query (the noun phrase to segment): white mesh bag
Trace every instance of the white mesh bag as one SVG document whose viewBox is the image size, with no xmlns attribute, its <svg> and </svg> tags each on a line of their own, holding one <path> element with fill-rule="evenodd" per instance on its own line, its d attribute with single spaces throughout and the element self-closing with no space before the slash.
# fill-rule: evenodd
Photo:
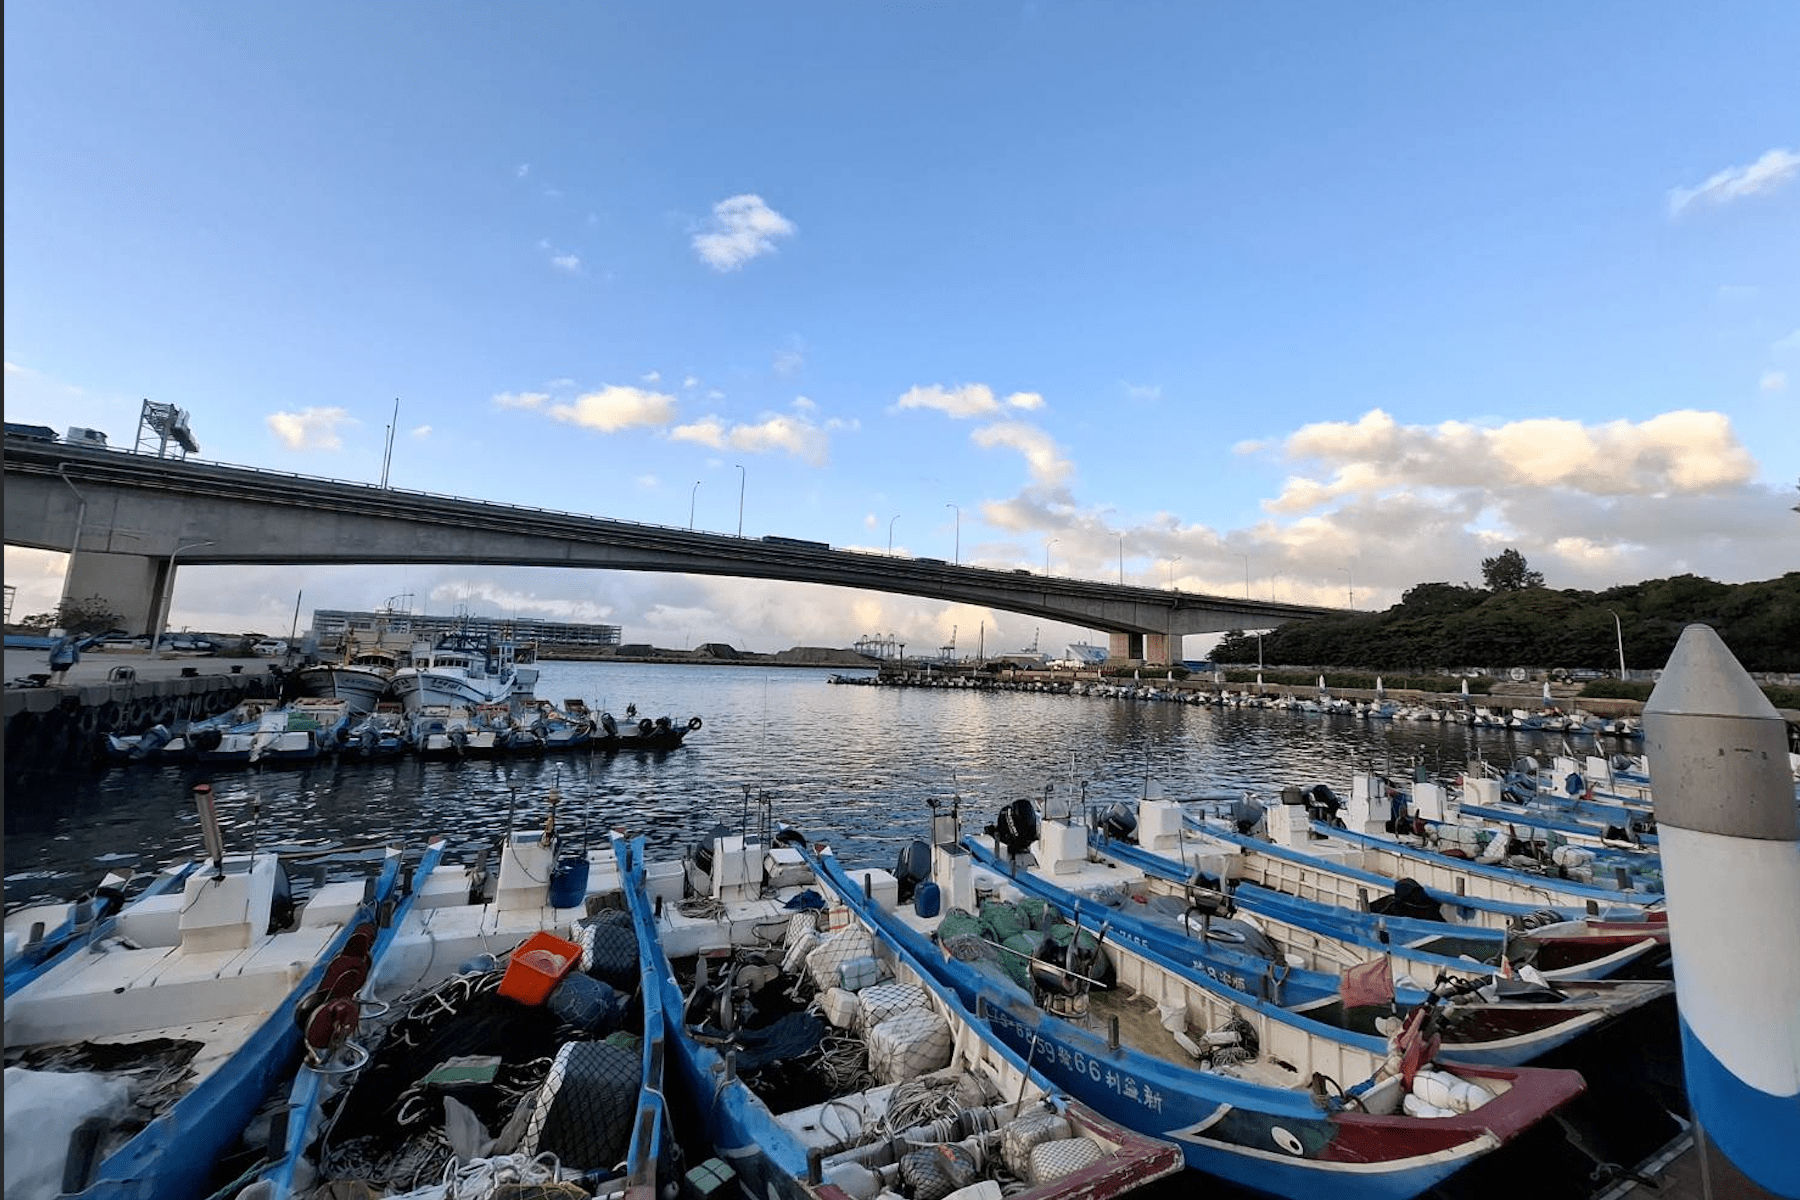
<svg viewBox="0 0 1800 1200">
<path fill-rule="evenodd" d="M 953 1038 L 947 1019 L 932 1010 L 908 1009 L 870 1028 L 865 1035 L 870 1068 L 880 1083 L 893 1084 L 943 1068 L 949 1064 L 953 1048 Z"/>
<path fill-rule="evenodd" d="M 817 989 L 823 991 L 838 985 L 841 979 L 839 968 L 843 963 L 855 958 L 874 955 L 874 941 L 866 929 L 859 926 L 835 933 L 822 939 L 807 959 L 806 966 Z"/>
<path fill-rule="evenodd" d="M 861 1011 L 857 1018 L 857 1030 L 862 1033 L 901 1012 L 910 1009 L 932 1009 L 928 993 L 920 985 L 889 982 L 865 987 L 860 993 Z"/>
<path fill-rule="evenodd" d="M 787 924 L 784 936 L 784 946 L 790 948 L 799 940 L 809 935 L 816 935 L 818 928 L 816 916 L 811 911 L 792 915 Z"/>
<path fill-rule="evenodd" d="M 1056 1113 L 1042 1109 L 1025 1114 L 1001 1128 L 1001 1151 L 1003 1160 L 1011 1173 L 1021 1179 L 1030 1179 L 1030 1151 L 1041 1142 L 1070 1138 L 1073 1130 L 1066 1118 Z"/>
<path fill-rule="evenodd" d="M 1102 1156 L 1101 1148 L 1091 1140 L 1081 1137 L 1044 1141 L 1033 1147 L 1030 1153 L 1030 1169 L 1029 1180 L 1035 1185 L 1041 1185 L 1065 1178 L 1099 1161 Z"/>
</svg>

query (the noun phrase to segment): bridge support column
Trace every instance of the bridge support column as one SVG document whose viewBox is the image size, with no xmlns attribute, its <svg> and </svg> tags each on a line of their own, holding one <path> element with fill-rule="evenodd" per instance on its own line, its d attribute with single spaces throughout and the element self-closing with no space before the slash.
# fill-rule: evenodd
<svg viewBox="0 0 1800 1200">
<path fill-rule="evenodd" d="M 78 603 L 92 598 L 119 616 L 119 626 L 134 634 L 150 631 L 157 616 L 162 571 L 167 560 L 155 557 L 81 551 L 72 556 L 65 579 L 64 600 Z"/>
<path fill-rule="evenodd" d="M 1143 635 L 1129 632 L 1109 632 L 1108 663 L 1122 663 L 1143 658 Z"/>
</svg>

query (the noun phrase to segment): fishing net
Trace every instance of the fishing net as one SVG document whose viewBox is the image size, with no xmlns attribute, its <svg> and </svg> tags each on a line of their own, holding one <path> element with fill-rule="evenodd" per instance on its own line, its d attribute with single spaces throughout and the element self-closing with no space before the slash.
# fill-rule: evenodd
<svg viewBox="0 0 1800 1200">
<path fill-rule="evenodd" d="M 940 942 L 947 945 L 951 939 L 966 936 L 983 937 L 983 928 L 979 918 L 960 909 L 952 909 L 940 919 L 937 929 L 937 936 Z"/>
<path fill-rule="evenodd" d="M 618 990 L 629 991 L 637 985 L 639 973 L 638 945 L 635 930 L 628 926 L 609 922 L 599 922 L 582 926 L 577 930 L 575 941 L 581 947 L 580 970 Z"/>
<path fill-rule="evenodd" d="M 951 1193 L 974 1182 L 977 1176 L 977 1167 L 972 1155 L 962 1147 L 952 1144 L 937 1144 L 906 1154 L 899 1159 L 900 1174 L 912 1190 L 913 1200 L 942 1200 Z"/>
<path fill-rule="evenodd" d="M 1039 1143 L 1071 1137 L 1072 1129 L 1067 1119 L 1059 1114 L 1045 1110 L 1037 1110 L 1023 1115 L 1003 1126 L 1000 1132 L 1000 1147 L 1002 1159 L 1011 1173 L 1022 1179 L 1030 1179 L 1030 1153 Z"/>
<path fill-rule="evenodd" d="M 1074 1137 L 1066 1139 L 1048 1140 L 1039 1143 L 1030 1150 L 1027 1179 L 1037 1185 L 1044 1185 L 1074 1174 L 1100 1160 L 1102 1152 L 1099 1146 L 1086 1138 Z"/>
<path fill-rule="evenodd" d="M 949 1063 L 954 1045 L 948 1021 L 935 1011 L 908 1009 L 869 1029 L 865 1035 L 871 1072 L 883 1083 L 895 1083 L 940 1069 Z"/>
<path fill-rule="evenodd" d="M 862 1033 L 907 1009 L 931 1009 L 931 1003 L 926 989 L 916 984 L 904 984 L 891 982 L 871 986 L 858 993 L 860 1004 L 854 1019 L 854 1027 Z"/>
<path fill-rule="evenodd" d="M 559 1050 L 527 1116 L 518 1150 L 527 1154 L 554 1153 L 564 1163 L 586 1170 L 605 1169 L 623 1161 L 637 1105 L 642 1066 L 637 1055 L 617 1045 L 601 1042 L 569 1042 Z"/>
<path fill-rule="evenodd" d="M 806 960 L 806 968 L 816 988 L 823 991 L 840 983 L 842 964 L 854 959 L 874 956 L 874 941 L 867 930 L 859 926 L 840 931 L 823 939 Z"/>
<path fill-rule="evenodd" d="M 995 940 L 1004 943 L 1010 938 L 1031 928 L 1030 922 L 1018 906 L 1002 901 L 988 901 L 980 906 L 980 924 L 987 934 Z"/>
</svg>

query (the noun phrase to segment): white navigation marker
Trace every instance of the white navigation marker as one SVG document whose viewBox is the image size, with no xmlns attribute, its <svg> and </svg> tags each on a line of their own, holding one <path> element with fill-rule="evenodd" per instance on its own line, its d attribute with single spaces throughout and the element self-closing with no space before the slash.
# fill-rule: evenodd
<svg viewBox="0 0 1800 1200">
<path fill-rule="evenodd" d="M 1696 623 L 1685 629 L 1643 713 L 1654 791 L 1689 1102 L 1706 1136 L 1747 1179 L 1783 1197 L 1800 1197 L 1800 988 L 1800 823 L 1788 764 L 1785 723 L 1711 627 Z"/>
</svg>

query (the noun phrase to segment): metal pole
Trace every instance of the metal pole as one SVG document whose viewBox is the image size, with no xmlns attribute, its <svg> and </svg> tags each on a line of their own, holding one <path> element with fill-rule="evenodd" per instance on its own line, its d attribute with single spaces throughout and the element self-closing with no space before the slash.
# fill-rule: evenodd
<svg viewBox="0 0 1800 1200">
<path fill-rule="evenodd" d="M 700 481 L 696 481 L 691 490 L 690 503 L 690 531 L 694 530 L 695 518 L 695 505 L 697 501 L 697 490 L 700 485 Z"/>
<path fill-rule="evenodd" d="M 747 472 L 741 464 L 734 464 L 740 471 L 740 507 L 737 536 L 742 537 L 745 486 L 747 481 Z"/>
<path fill-rule="evenodd" d="M 1793 1154 L 1793 1131 L 1800 1128 L 1800 1059 L 1788 1051 L 1800 1044 L 1800 923 L 1791 918 L 1800 889 L 1800 824 L 1794 803 L 1785 722 L 1711 627 L 1696 623 L 1685 628 L 1644 710 L 1645 745 L 1656 786 L 1656 809 L 1682 1038 L 1684 1071 L 1693 1117 L 1715 1148 L 1753 1182 L 1781 1196 L 1800 1196 L 1800 1157 Z M 1786 919 L 1743 919 L 1755 914 L 1788 914 Z"/>
<path fill-rule="evenodd" d="M 1059 537 L 1058 539 L 1052 539 L 1046 543 L 1045 558 L 1045 575 L 1049 577 L 1050 571 L 1050 551 L 1052 546 L 1060 541 Z"/>
<path fill-rule="evenodd" d="M 888 553 L 891 557 L 893 549 L 893 527 L 898 518 L 899 514 L 895 514 L 890 520 L 889 536 L 888 541 Z"/>
<path fill-rule="evenodd" d="M 1610 609 L 1606 610 L 1614 617 L 1618 648 L 1619 666 L 1619 677 L 1621 681 L 1626 680 L 1626 669 L 1622 637 L 1622 627 L 1617 611 Z"/>
<path fill-rule="evenodd" d="M 1118 533 L 1119 549 L 1119 583 L 1123 586 L 1123 533 Z"/>
<path fill-rule="evenodd" d="M 955 511 L 956 530 L 955 537 L 955 548 L 953 556 L 953 565 L 960 565 L 960 507 L 952 502 L 947 502 L 947 506 L 952 507 Z"/>
</svg>

